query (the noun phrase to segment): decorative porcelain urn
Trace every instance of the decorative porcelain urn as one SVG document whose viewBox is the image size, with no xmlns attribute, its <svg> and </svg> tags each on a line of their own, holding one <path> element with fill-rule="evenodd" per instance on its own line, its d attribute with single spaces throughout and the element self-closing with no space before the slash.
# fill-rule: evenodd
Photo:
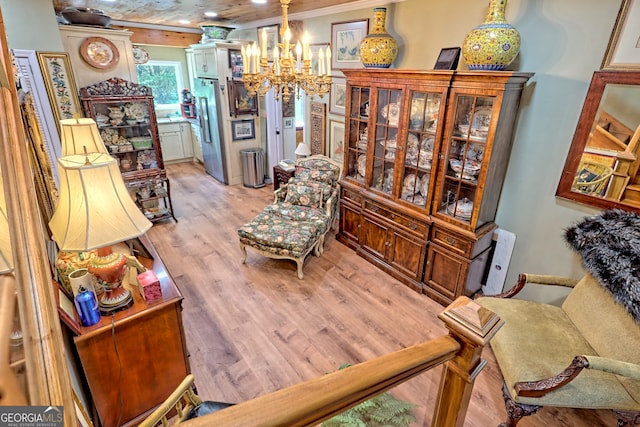
<svg viewBox="0 0 640 427">
<path fill-rule="evenodd" d="M 386 8 L 374 8 L 375 21 L 374 26 L 368 35 L 364 37 L 361 43 L 360 48 L 361 61 L 366 68 L 389 68 L 397 56 L 398 52 L 398 45 L 396 40 L 386 32 L 385 22 L 386 20 Z"/>
<path fill-rule="evenodd" d="M 516 57 L 520 48 L 520 33 L 505 20 L 505 11 L 507 0 L 490 0 L 489 9 L 484 22 L 470 31 L 465 38 L 462 47 L 462 55 L 470 70 L 504 70 Z"/>
</svg>

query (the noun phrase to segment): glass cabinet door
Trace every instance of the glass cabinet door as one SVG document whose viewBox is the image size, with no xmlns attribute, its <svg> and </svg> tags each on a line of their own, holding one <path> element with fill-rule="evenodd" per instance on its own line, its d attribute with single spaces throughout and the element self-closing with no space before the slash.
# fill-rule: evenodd
<svg viewBox="0 0 640 427">
<path fill-rule="evenodd" d="M 369 104 L 370 90 L 368 87 L 355 87 L 350 87 L 349 100 L 351 113 L 347 120 L 348 131 L 348 138 L 346 158 L 347 170 L 345 175 L 356 180 L 359 183 L 364 184 L 366 172 L 366 160 L 368 137 Z"/>
<path fill-rule="evenodd" d="M 479 190 L 478 180 L 483 168 L 483 161 L 489 133 L 491 128 L 493 106 L 494 98 L 473 96 L 457 96 L 455 104 L 453 128 L 448 132 L 449 138 L 447 149 L 443 165 L 445 171 L 444 182 L 441 194 L 440 207 L 439 211 L 460 221 L 470 223 L 474 212 L 476 197 Z"/>
<path fill-rule="evenodd" d="M 396 151 L 398 148 L 398 128 L 401 117 L 401 103 L 402 91 L 395 89 L 385 89 L 381 88 L 377 90 L 377 108 L 376 127 L 373 134 L 374 141 L 371 141 L 369 146 L 373 151 L 373 159 L 372 176 L 370 186 L 372 188 L 385 193 L 391 196 L 394 186 L 394 165 L 396 157 Z"/>
<path fill-rule="evenodd" d="M 441 105 L 442 94 L 417 91 L 412 91 L 410 97 L 410 112 L 409 119 L 406 123 L 404 151 L 404 160 L 403 165 L 401 199 L 423 208 L 427 206 L 430 201 L 430 191 L 435 180 L 435 174 L 432 174 L 432 165 L 436 141 L 436 134 Z"/>
</svg>

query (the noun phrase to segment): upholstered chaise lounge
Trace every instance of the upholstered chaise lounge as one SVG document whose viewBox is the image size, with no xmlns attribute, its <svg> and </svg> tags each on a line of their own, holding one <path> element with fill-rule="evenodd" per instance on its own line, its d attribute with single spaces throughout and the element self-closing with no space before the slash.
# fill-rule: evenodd
<svg viewBox="0 0 640 427">
<path fill-rule="evenodd" d="M 640 424 L 640 216 L 622 211 L 607 211 L 600 216 L 588 218 L 567 230 L 565 237 L 568 243 L 580 253 L 588 273 L 579 281 L 555 276 L 521 275 L 515 288 L 497 297 L 483 297 L 476 299 L 479 304 L 498 314 L 506 323 L 492 340 L 491 345 L 504 379 L 503 389 L 508 419 L 502 426 L 515 426 L 521 418 L 534 413 L 544 406 L 613 410 L 619 419 L 619 426 Z M 572 287 L 561 307 L 513 298 L 527 283 Z"/>
<path fill-rule="evenodd" d="M 250 247 L 267 257 L 278 259 L 289 259 L 296 262 L 298 278 L 303 279 L 302 267 L 306 256 L 313 251 L 314 255 L 318 256 L 322 254 L 325 235 L 335 223 L 340 189 L 339 182 L 342 172 L 341 165 L 325 156 L 318 155 L 297 160 L 295 175 L 287 183 L 274 192 L 274 202 L 266 207 L 252 220 L 238 229 L 240 244 L 243 255 L 242 263 L 246 262 L 247 257 L 246 246 Z"/>
</svg>

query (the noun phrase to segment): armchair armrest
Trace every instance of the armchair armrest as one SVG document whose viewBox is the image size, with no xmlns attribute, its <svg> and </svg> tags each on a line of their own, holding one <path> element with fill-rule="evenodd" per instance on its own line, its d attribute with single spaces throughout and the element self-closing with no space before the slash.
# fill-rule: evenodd
<svg viewBox="0 0 640 427">
<path fill-rule="evenodd" d="M 287 188 L 288 184 L 282 184 L 278 189 L 274 191 L 274 203 L 282 202 L 285 200 L 287 193 Z"/>
<path fill-rule="evenodd" d="M 528 283 L 532 283 L 546 285 L 560 286 L 573 288 L 578 283 L 578 279 L 569 278 L 561 276 L 547 275 L 541 275 L 521 273 L 518 278 L 516 285 L 508 291 L 496 295 L 492 295 L 491 297 L 504 298 L 510 298 L 518 294 L 524 287 Z"/>
<path fill-rule="evenodd" d="M 325 203 L 324 206 L 325 213 L 331 218 L 333 218 L 340 196 L 340 186 L 336 185 L 331 194 Z"/>
<path fill-rule="evenodd" d="M 514 385 L 517 396 L 530 397 L 541 397 L 552 391 L 562 387 L 572 381 L 585 368 L 598 370 L 635 379 L 640 379 L 640 365 L 608 358 L 604 358 L 596 356 L 582 356 L 575 357 L 569 367 L 559 374 L 553 377 L 537 381 L 519 382 Z"/>
</svg>

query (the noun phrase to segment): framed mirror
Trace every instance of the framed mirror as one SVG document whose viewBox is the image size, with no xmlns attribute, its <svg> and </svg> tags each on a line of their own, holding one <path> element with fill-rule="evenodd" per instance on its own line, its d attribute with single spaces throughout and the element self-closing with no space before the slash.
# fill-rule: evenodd
<svg viewBox="0 0 640 427">
<path fill-rule="evenodd" d="M 556 193 L 560 197 L 604 209 L 617 208 L 640 211 L 640 71 L 620 71 L 603 70 L 594 72 Z"/>
</svg>

